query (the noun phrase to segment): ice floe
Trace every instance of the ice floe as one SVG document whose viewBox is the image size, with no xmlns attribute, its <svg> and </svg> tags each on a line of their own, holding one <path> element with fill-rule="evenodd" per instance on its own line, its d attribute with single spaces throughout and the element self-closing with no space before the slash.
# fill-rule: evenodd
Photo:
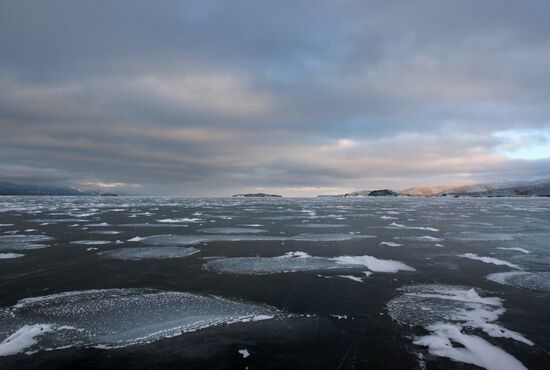
<svg viewBox="0 0 550 370">
<path fill-rule="evenodd" d="M 458 236 L 452 238 L 452 239 L 464 241 L 510 241 L 515 239 L 515 236 L 512 234 L 490 233 L 468 232 L 463 232 Z"/>
<path fill-rule="evenodd" d="M 437 232 L 440 230 L 432 227 L 408 226 L 401 224 L 395 223 L 397 222 L 393 222 L 387 227 L 392 228 L 404 229 L 413 230 L 421 230 L 428 231 Z"/>
<path fill-rule="evenodd" d="M 116 259 L 127 260 L 159 259 L 179 258 L 186 257 L 199 252 L 201 250 L 191 247 L 137 247 L 135 248 L 122 248 L 100 252 L 99 255 L 105 257 Z"/>
<path fill-rule="evenodd" d="M 371 238 L 376 237 L 371 235 L 349 234 L 302 234 L 288 237 L 282 236 L 238 234 L 206 235 L 156 235 L 144 237 L 134 237 L 128 241 L 139 241 L 155 245 L 194 245 L 204 243 L 222 241 L 234 242 L 245 241 L 301 241 L 305 242 L 326 241 L 343 241 L 357 239 Z"/>
<path fill-rule="evenodd" d="M 350 256 L 328 257 L 320 257 L 312 256 L 304 252 L 290 252 L 281 256 L 273 257 L 244 257 L 222 258 L 212 259 L 202 266 L 207 270 L 223 273 L 229 273 L 249 275 L 259 275 L 305 271 L 353 270 L 360 271 L 365 269 L 375 272 L 379 272 L 394 273 L 400 271 L 415 271 L 415 269 L 399 261 L 379 259 L 371 256 Z"/>
<path fill-rule="evenodd" d="M 430 334 L 415 338 L 414 343 L 428 348 L 431 354 L 461 362 L 473 364 L 492 370 L 501 369 L 526 369 L 521 363 L 511 355 L 477 335 L 463 333 L 465 329 L 483 332 L 487 335 L 497 338 L 508 338 L 530 346 L 535 344 L 519 333 L 507 329 L 494 322 L 505 312 L 501 298 L 481 296 L 475 289 L 461 286 L 437 285 L 418 285 L 401 288 L 402 295 L 390 301 L 387 305 L 388 312 L 393 319 L 404 325 L 423 326 Z"/>
<path fill-rule="evenodd" d="M 0 251 L 12 251 L 25 250 L 38 249 L 48 247 L 44 242 L 52 240 L 49 236 L 37 234 L 31 235 L 18 234 L 16 235 L 0 235 Z"/>
<path fill-rule="evenodd" d="M 12 253 L 0 253 L 0 259 L 12 259 L 22 257 L 24 256 L 24 254 Z"/>
<path fill-rule="evenodd" d="M 199 218 L 167 218 L 165 219 L 158 219 L 157 222 L 164 223 L 193 223 L 200 222 L 203 220 Z"/>
<path fill-rule="evenodd" d="M 346 227 L 349 225 L 343 224 L 339 224 L 319 223 L 300 223 L 302 224 L 297 224 L 287 225 L 294 228 L 341 228 Z"/>
<path fill-rule="evenodd" d="M 221 227 L 219 228 L 207 228 L 199 229 L 198 231 L 203 233 L 224 234 L 254 234 L 266 232 L 268 230 L 254 228 L 236 227 Z"/>
<path fill-rule="evenodd" d="M 39 297 L 34 297 L 21 300 L 14 306 L 0 309 L 0 355 L 4 356 L 24 352 L 31 352 L 71 347 L 84 347 L 113 348 L 152 342 L 217 325 L 256 321 L 270 319 L 281 313 L 271 306 L 243 302 L 210 295 L 142 289 L 106 289 L 68 292 Z"/>
<path fill-rule="evenodd" d="M 91 231 L 90 233 L 94 234 L 109 235 L 116 235 L 121 233 L 120 231 L 110 230 L 102 230 L 100 231 Z"/>
<path fill-rule="evenodd" d="M 517 251 L 525 254 L 529 254 L 531 253 L 530 251 L 520 247 L 498 247 L 496 248 L 502 250 Z"/>
<path fill-rule="evenodd" d="M 457 256 L 461 257 L 479 261 L 484 263 L 497 265 L 502 266 L 507 266 L 511 268 L 518 269 L 522 270 L 522 267 L 513 263 L 492 257 L 480 256 L 476 255 L 478 254 L 470 253 L 465 253 Z"/>
<path fill-rule="evenodd" d="M 550 272 L 528 272 L 512 271 L 510 272 L 494 273 L 487 276 L 487 279 L 494 282 L 505 285 L 509 285 L 524 289 L 545 292 L 550 292 Z"/>
<path fill-rule="evenodd" d="M 392 242 L 388 242 L 382 241 L 384 242 L 380 242 L 379 245 L 383 246 L 394 247 L 399 247 L 403 245 L 398 243 Z"/>
<path fill-rule="evenodd" d="M 104 245 L 112 243 L 111 241 L 99 240 L 80 240 L 76 241 L 72 241 L 71 244 L 84 245 Z"/>
</svg>

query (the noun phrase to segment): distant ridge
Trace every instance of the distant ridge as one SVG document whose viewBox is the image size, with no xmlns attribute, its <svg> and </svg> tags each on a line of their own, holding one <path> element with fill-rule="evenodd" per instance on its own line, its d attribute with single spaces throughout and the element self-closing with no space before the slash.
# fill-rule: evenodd
<svg viewBox="0 0 550 370">
<path fill-rule="evenodd" d="M 27 184 L 21 184 L 3 181 L 0 181 L 0 195 L 46 195 L 69 196 L 75 196 L 98 195 L 97 192 L 79 190 L 74 188 L 66 187 L 50 186 Z"/>
<path fill-rule="evenodd" d="M 490 183 L 450 185 L 440 185 L 416 187 L 403 190 L 391 190 L 387 189 L 381 190 L 361 190 L 343 194 L 333 195 L 319 195 L 319 197 L 353 197 L 376 196 L 395 196 L 399 195 L 404 196 L 432 197 L 443 196 L 472 197 L 550 197 L 550 179 L 540 179 L 533 181 L 513 181 Z"/>
</svg>

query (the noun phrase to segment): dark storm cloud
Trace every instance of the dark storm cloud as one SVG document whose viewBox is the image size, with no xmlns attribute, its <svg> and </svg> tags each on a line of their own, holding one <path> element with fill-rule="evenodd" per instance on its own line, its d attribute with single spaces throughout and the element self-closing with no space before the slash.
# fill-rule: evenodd
<svg viewBox="0 0 550 370">
<path fill-rule="evenodd" d="M 36 181 L 138 188 L 144 193 L 205 194 L 227 194 L 245 189 L 272 188 L 291 194 L 311 194 L 318 188 L 329 189 L 386 186 L 399 187 L 439 181 L 549 176 L 547 160 L 512 160 L 500 149 L 509 145 L 510 135 L 498 133 L 545 132 L 550 131 L 550 75 L 546 71 L 550 61 L 550 5 L 543 1 L 415 1 L 287 1 L 269 2 L 247 1 L 0 1 L 0 167 L 3 178 Z"/>
</svg>

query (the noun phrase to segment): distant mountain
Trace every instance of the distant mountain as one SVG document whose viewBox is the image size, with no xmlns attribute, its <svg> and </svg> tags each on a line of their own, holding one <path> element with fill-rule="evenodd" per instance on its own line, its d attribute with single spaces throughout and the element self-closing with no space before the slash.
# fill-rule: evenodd
<svg viewBox="0 0 550 370">
<path fill-rule="evenodd" d="M 249 193 L 245 194 L 236 194 L 232 196 L 234 197 L 283 197 L 280 195 L 273 194 L 259 193 Z"/>
<path fill-rule="evenodd" d="M 550 179 L 541 179 L 534 181 L 511 181 L 491 183 L 467 184 L 451 184 L 417 187 L 401 190 L 361 190 L 343 194 L 333 195 L 320 195 L 320 197 L 353 197 L 376 196 L 394 196 L 398 195 L 411 196 L 453 196 L 486 197 L 509 197 L 532 196 L 550 196 Z"/>
<path fill-rule="evenodd" d="M 29 184 L 20 184 L 3 181 L 0 181 L 0 195 L 46 195 L 69 196 L 99 195 L 96 192 L 84 191 L 68 187 L 48 186 Z"/>
<path fill-rule="evenodd" d="M 456 191 L 446 195 L 477 197 L 516 197 L 529 196 L 550 197 L 550 180 L 538 181 L 510 186 L 497 187 L 495 188 L 478 191 L 470 191 L 466 192 Z"/>
<path fill-rule="evenodd" d="M 550 193 L 550 179 L 542 179 L 533 181 L 511 181 L 491 183 L 486 183 L 463 185 L 443 185 L 420 187 L 412 188 L 400 191 L 398 192 L 403 195 L 420 196 L 439 196 L 446 195 L 469 196 L 548 196 Z"/>
</svg>

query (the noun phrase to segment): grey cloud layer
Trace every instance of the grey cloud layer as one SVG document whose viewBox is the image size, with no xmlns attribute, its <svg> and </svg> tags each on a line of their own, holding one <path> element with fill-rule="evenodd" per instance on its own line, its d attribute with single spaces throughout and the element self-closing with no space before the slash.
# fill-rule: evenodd
<svg viewBox="0 0 550 370">
<path fill-rule="evenodd" d="M 271 2 L 173 1 L 0 1 L 0 168 L 4 178 L 73 184 L 118 183 L 141 186 L 143 192 L 191 195 L 227 194 L 245 189 L 276 188 L 291 194 L 309 194 L 312 187 L 351 189 L 385 185 L 395 187 L 470 178 L 483 180 L 550 175 L 548 160 L 522 161 L 506 158 L 496 150 L 506 144 L 495 132 L 510 130 L 550 130 L 550 76 L 546 71 L 550 61 L 550 3 L 542 1 L 461 1 L 422 1 L 418 2 L 354 1 L 330 2 L 288 1 Z"/>
</svg>

